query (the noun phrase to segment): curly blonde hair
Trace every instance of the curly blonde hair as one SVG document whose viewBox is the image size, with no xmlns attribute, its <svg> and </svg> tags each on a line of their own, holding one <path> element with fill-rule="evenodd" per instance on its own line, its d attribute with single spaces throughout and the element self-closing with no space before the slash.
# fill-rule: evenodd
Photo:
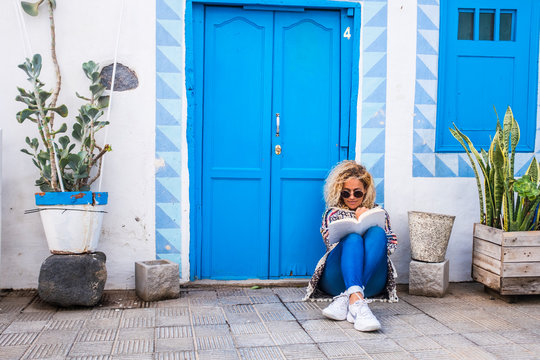
<svg viewBox="0 0 540 360">
<path fill-rule="evenodd" d="M 341 192 L 345 182 L 351 178 L 355 178 L 361 181 L 365 189 L 365 194 L 361 206 L 368 208 L 373 208 L 376 194 L 373 179 L 371 175 L 364 166 L 359 164 L 353 160 L 344 160 L 335 165 L 331 170 L 325 182 L 324 189 L 324 196 L 326 207 L 334 207 L 347 208 L 341 196 Z"/>
</svg>

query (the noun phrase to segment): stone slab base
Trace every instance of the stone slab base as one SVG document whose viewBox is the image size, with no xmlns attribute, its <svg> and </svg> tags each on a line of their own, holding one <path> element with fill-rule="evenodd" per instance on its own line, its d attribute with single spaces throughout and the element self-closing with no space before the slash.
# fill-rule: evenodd
<svg viewBox="0 0 540 360">
<path fill-rule="evenodd" d="M 409 294 L 414 295 L 437 297 L 443 297 L 448 289 L 449 279 L 449 262 L 448 260 L 438 263 L 429 263 L 412 260 L 410 263 L 409 274 Z"/>
</svg>

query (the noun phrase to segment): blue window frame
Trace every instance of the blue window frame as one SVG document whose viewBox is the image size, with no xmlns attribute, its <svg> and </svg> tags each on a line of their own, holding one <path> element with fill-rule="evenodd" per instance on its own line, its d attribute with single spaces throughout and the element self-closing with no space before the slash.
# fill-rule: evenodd
<svg viewBox="0 0 540 360">
<path fill-rule="evenodd" d="M 536 121 L 536 110 L 538 79 L 539 3 L 535 0 L 449 0 L 441 4 L 438 101 L 435 151 L 440 152 L 456 152 L 464 151 L 448 130 L 454 123 L 469 136 L 476 147 L 488 149 L 496 124 L 495 108 L 499 116 L 503 116 L 507 106 L 511 106 L 521 130 L 521 137 L 517 152 L 534 152 Z"/>
</svg>

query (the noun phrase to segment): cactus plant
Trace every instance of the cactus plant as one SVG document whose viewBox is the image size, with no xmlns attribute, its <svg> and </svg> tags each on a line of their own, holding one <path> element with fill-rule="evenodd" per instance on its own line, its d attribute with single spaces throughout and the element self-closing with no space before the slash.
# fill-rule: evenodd
<svg viewBox="0 0 540 360">
<path fill-rule="evenodd" d="M 71 135 L 61 135 L 67 132 L 67 123 L 62 123 L 59 128 L 54 125 L 54 114 L 64 117 L 68 117 L 68 108 L 64 105 L 56 105 L 61 86 L 61 79 L 60 70 L 56 59 L 54 18 L 53 13 L 57 3 L 53 0 L 40 0 L 36 3 L 22 2 L 21 6 L 26 13 L 32 16 L 38 15 L 39 8 L 43 3 L 48 5 L 51 34 L 51 54 L 56 73 L 56 87 L 51 91 L 44 90 L 45 85 L 39 78 L 42 68 L 42 59 L 40 54 L 36 54 L 19 66 L 26 74 L 31 85 L 29 90 L 18 87 L 18 93 L 16 100 L 25 104 L 25 108 L 17 113 L 17 121 L 22 124 L 26 119 L 37 125 L 39 137 L 35 138 L 25 137 L 28 148 L 20 150 L 31 156 L 34 164 L 39 170 L 39 176 L 35 184 L 43 191 L 85 191 L 90 190 L 90 185 L 100 176 L 101 170 L 102 156 L 112 148 L 107 144 L 100 147 L 96 142 L 95 134 L 109 123 L 100 120 L 104 108 L 108 106 L 109 97 L 103 95 L 105 88 L 101 83 L 99 65 L 92 61 L 83 64 L 82 69 L 91 83 L 89 87 L 90 94 L 87 98 L 76 93 L 77 98 L 83 99 L 86 103 L 79 108 L 79 113 L 76 117 Z"/>
<path fill-rule="evenodd" d="M 534 230 L 538 229 L 540 220 L 540 213 L 538 209 L 540 202 L 539 164 L 534 155 L 524 176 L 516 180 L 514 172 L 515 153 L 520 137 L 519 126 L 513 115 L 512 110 L 508 107 L 505 114 L 502 127 L 498 118 L 495 133 L 488 152 L 482 149 L 479 153 L 470 140 L 454 123 L 454 128 L 449 128 L 452 134 L 465 150 L 474 172 L 478 189 L 480 208 L 480 220 L 482 224 L 508 231 L 515 231 Z M 480 168 L 481 176 L 478 167 Z"/>
</svg>

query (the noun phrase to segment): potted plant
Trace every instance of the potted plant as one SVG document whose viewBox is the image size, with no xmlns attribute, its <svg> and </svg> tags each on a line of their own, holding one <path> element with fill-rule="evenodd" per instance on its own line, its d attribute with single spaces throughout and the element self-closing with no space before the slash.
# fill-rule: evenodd
<svg viewBox="0 0 540 360">
<path fill-rule="evenodd" d="M 107 121 L 100 120 L 104 108 L 108 106 L 109 97 L 104 95 L 105 87 L 101 84 L 99 65 L 91 61 L 84 63 L 82 68 L 86 77 L 90 80 L 89 95 L 85 96 L 76 93 L 77 97 L 83 100 L 70 132 L 66 123 L 58 125 L 55 121 L 55 114 L 63 118 L 68 117 L 68 108 L 64 105 L 57 105 L 61 84 L 61 75 L 56 57 L 55 42 L 54 10 L 56 5 L 54 0 L 40 0 L 35 3 L 21 2 L 22 7 L 27 14 L 37 16 L 39 7 L 44 3 L 48 7 L 51 33 L 51 54 L 56 73 L 56 85 L 52 91 L 45 90 L 45 84 L 39 79 L 42 68 L 42 59 L 40 54 L 36 54 L 18 67 L 27 74 L 30 85 L 27 89 L 19 88 L 16 100 L 25 104 L 25 108 L 18 112 L 16 116 L 18 123 L 31 122 L 37 126 L 37 137 L 26 137 L 27 148 L 20 150 L 30 156 L 33 163 L 39 170 L 39 176 L 35 183 L 41 190 L 35 197 L 44 227 L 50 251 L 54 253 L 81 253 L 95 251 L 99 237 L 103 212 L 102 207 L 107 204 L 107 192 L 90 192 L 91 186 L 100 176 L 103 155 L 111 149 L 109 145 L 99 145 L 96 140 L 96 133 L 108 125 Z"/>
<path fill-rule="evenodd" d="M 498 118 L 495 134 L 488 151 L 481 149 L 480 154 L 475 148 L 469 138 L 459 130 L 455 124 L 451 132 L 464 148 L 474 171 L 478 188 L 480 208 L 480 223 L 474 224 L 473 237 L 473 250 L 472 273 L 473 279 L 496 291 L 501 295 L 540 294 L 540 212 L 539 165 L 534 155 L 525 174 L 520 178 L 516 178 L 514 172 L 515 153 L 520 137 L 519 126 L 509 106 L 505 113 L 502 128 Z"/>
</svg>

